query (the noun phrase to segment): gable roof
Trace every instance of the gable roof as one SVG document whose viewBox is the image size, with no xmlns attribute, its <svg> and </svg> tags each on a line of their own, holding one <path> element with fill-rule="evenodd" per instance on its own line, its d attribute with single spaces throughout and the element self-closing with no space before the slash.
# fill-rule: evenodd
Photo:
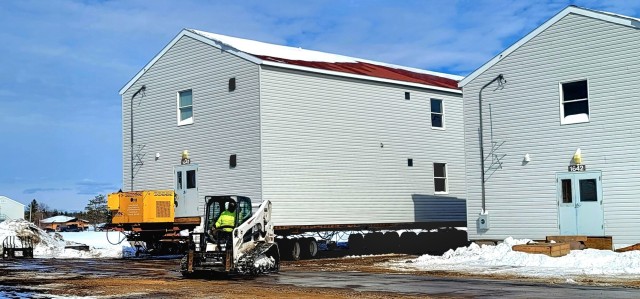
<svg viewBox="0 0 640 299">
<path fill-rule="evenodd" d="M 340 76 L 413 86 L 457 93 L 461 93 L 458 87 L 458 83 L 463 77 L 459 76 L 384 63 L 329 53 L 267 43 L 233 37 L 202 31 L 190 29 L 184 29 L 133 78 L 119 91 L 121 95 L 132 86 L 147 70 L 183 36 L 188 36 L 254 63 L 259 64 Z"/>
<path fill-rule="evenodd" d="M 568 6 L 550 19 L 518 41 L 497 55 L 459 82 L 458 86 L 462 87 L 470 82 L 513 52 L 569 14 L 576 14 L 626 26 L 637 28 L 640 28 L 640 19 L 603 11 L 593 10 L 575 6 Z"/>
<path fill-rule="evenodd" d="M 9 201 L 13 202 L 14 203 L 21 204 L 19 205 L 25 206 L 25 205 L 17 201 L 5 196 L 0 196 L 0 202 Z"/>
<path fill-rule="evenodd" d="M 59 216 L 55 216 L 44 219 L 39 222 L 43 223 L 64 223 L 76 220 L 77 218 L 68 216 L 58 215 Z"/>
</svg>

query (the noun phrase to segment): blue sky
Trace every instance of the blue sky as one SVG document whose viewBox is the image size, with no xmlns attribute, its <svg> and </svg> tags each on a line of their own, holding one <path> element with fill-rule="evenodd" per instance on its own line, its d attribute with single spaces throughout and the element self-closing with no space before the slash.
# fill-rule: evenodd
<svg viewBox="0 0 640 299">
<path fill-rule="evenodd" d="M 82 210 L 91 197 L 119 190 L 122 183 L 121 99 L 117 92 L 183 28 L 191 28 L 256 40 L 317 50 L 465 76 L 569 4 L 640 17 L 640 1 L 386 1 L 349 0 L 321 1 L 38 1 L 15 1 L 0 1 L 0 154 L 0 193 L 26 204 L 34 198 L 54 209 Z"/>
</svg>

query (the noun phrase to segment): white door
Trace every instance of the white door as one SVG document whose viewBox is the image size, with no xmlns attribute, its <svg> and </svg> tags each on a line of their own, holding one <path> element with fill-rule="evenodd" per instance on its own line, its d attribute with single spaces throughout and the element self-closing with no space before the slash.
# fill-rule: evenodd
<svg viewBox="0 0 640 299">
<path fill-rule="evenodd" d="M 174 166 L 175 190 L 176 194 L 175 209 L 175 217 L 201 216 L 198 210 L 198 193 L 197 172 L 198 168 L 197 164 L 190 164 L 186 165 Z"/>
</svg>

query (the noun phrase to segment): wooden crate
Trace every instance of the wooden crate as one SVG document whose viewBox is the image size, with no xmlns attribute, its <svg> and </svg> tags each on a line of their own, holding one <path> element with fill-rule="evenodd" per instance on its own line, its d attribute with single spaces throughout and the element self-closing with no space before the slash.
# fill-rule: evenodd
<svg viewBox="0 0 640 299">
<path fill-rule="evenodd" d="M 587 240 L 588 236 L 580 236 L 574 235 L 572 236 L 547 236 L 546 238 L 546 242 L 549 242 L 554 241 L 558 243 L 582 242 L 588 241 Z"/>
<path fill-rule="evenodd" d="M 567 255 L 570 251 L 570 245 L 567 243 L 536 243 L 532 244 L 514 245 L 511 250 L 522 252 L 534 254 L 544 254 L 553 257 L 557 257 Z"/>
<path fill-rule="evenodd" d="M 584 243 L 586 247 L 587 248 L 605 250 L 613 250 L 613 243 L 612 238 L 611 236 L 607 236 L 597 237 L 588 236 L 586 241 Z"/>
</svg>

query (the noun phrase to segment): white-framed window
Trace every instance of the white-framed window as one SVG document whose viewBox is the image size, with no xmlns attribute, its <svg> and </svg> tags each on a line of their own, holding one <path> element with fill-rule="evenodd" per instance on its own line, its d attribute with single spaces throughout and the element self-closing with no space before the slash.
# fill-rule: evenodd
<svg viewBox="0 0 640 299">
<path fill-rule="evenodd" d="M 560 110 L 561 124 L 569 124 L 589 122 L 590 117 L 588 80 L 584 79 L 583 80 L 564 82 L 560 83 Z"/>
<path fill-rule="evenodd" d="M 178 125 L 184 125 L 193 123 L 193 115 L 192 94 L 192 90 L 191 89 L 187 90 L 181 91 L 177 93 L 177 115 Z"/>
<path fill-rule="evenodd" d="M 434 190 L 434 193 L 439 194 L 444 194 L 448 193 L 448 187 L 447 170 L 446 163 L 433 163 Z"/>
<path fill-rule="evenodd" d="M 431 113 L 431 124 L 432 128 L 440 129 L 444 129 L 444 108 L 443 101 L 439 99 L 430 99 Z"/>
</svg>

